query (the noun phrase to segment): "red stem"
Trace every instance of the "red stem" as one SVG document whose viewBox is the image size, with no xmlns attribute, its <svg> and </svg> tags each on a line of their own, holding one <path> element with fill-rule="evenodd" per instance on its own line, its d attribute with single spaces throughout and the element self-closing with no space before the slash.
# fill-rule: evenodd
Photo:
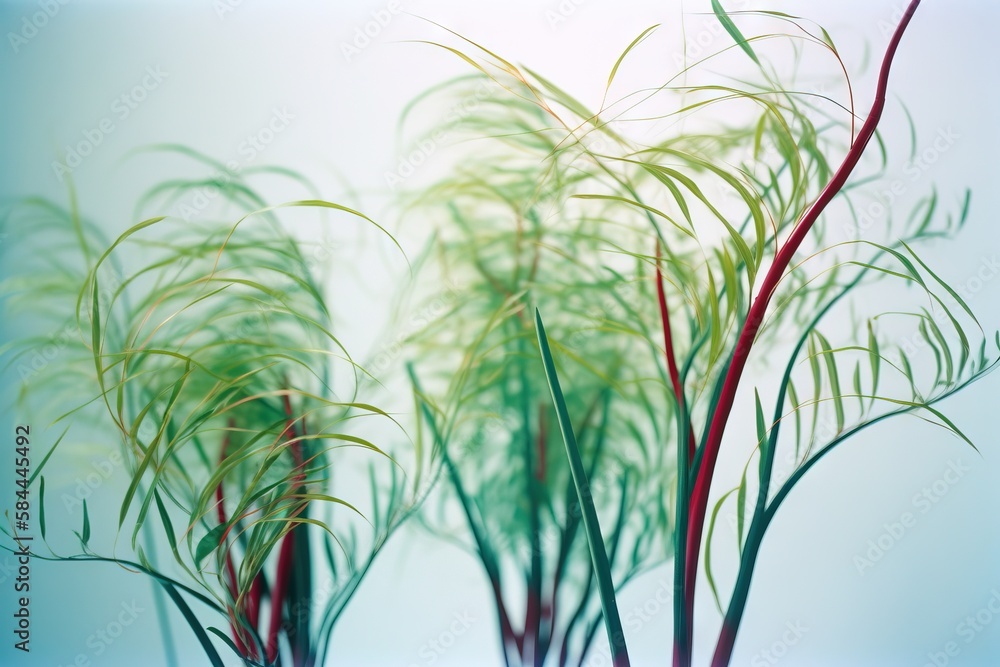
<svg viewBox="0 0 1000 667">
<path fill-rule="evenodd" d="M 763 321 L 770 300 L 785 270 L 813 225 L 827 206 L 842 189 L 862 156 L 868 143 L 874 135 L 884 109 L 890 67 L 903 34 L 921 0 L 912 0 L 891 39 L 881 66 L 875 98 L 869 115 L 841 165 L 816 200 L 803 215 L 791 233 L 787 242 L 778 251 L 743 325 L 706 439 L 702 462 L 697 475 L 692 493 L 691 517 L 686 541 L 685 598 L 687 617 L 692 618 L 697 567 L 711 483 L 723 436 L 742 374 L 757 333 Z M 735 637 L 735 629 L 731 628 L 720 635 L 720 642 L 726 643 L 713 660 L 713 667 L 721 667 L 728 663 Z M 689 637 L 692 626 L 689 622 Z"/>
<path fill-rule="evenodd" d="M 666 301 L 663 275 L 660 267 L 661 251 L 659 241 L 656 245 L 656 282 L 658 302 L 664 336 L 666 361 L 678 408 L 678 421 L 682 418 L 685 408 L 684 393 L 676 361 L 668 306 Z M 690 466 L 694 458 L 695 452 L 695 440 L 693 428 L 689 425 L 688 432 L 688 465 Z"/>
<path fill-rule="evenodd" d="M 525 620 L 521 657 L 522 663 L 528 664 L 528 647 L 531 647 L 531 665 L 541 665 L 541 646 L 540 642 L 541 622 L 545 615 L 545 607 L 541 589 L 541 574 L 537 571 L 539 554 L 533 552 L 536 548 L 541 549 L 540 545 L 532 544 L 532 573 L 529 577 L 527 594 Z M 546 437 L 545 406 L 540 403 L 538 407 L 538 418 L 539 428 L 535 443 L 537 459 L 533 477 L 540 487 L 544 483 L 546 472 L 546 452 L 545 445 Z M 532 530 L 538 530 L 535 525 Z M 536 497 L 532 491 L 532 498 Z"/>
<path fill-rule="evenodd" d="M 230 625 L 235 644 L 242 655 L 257 658 L 256 648 L 244 635 L 244 630 L 237 618 L 235 609 L 229 607 L 228 612 Z M 234 601 L 238 599 L 238 590 L 236 573 L 231 551 L 227 550 L 225 566 L 228 586 L 230 594 Z M 224 507 L 224 494 L 222 481 L 221 480 L 215 491 L 217 503 L 217 517 L 220 525 L 224 525 L 228 522 Z M 230 443 L 230 433 L 227 429 L 222 445 L 219 458 L 220 466 L 224 460 Z M 226 427 L 231 430 L 234 426 L 234 422 L 231 418 Z M 226 537 L 224 534 L 220 542 L 220 547 L 225 545 Z M 254 620 L 247 620 L 255 628 Z"/>
<path fill-rule="evenodd" d="M 491 576 L 490 583 L 494 596 L 500 624 L 502 637 L 505 647 L 511 643 L 516 647 L 519 657 L 523 650 L 523 637 L 518 635 L 513 628 L 508 616 L 499 583 L 500 582 Z"/>
<path fill-rule="evenodd" d="M 521 657 L 522 663 L 526 665 L 536 665 L 539 648 L 540 601 L 533 588 L 529 585 L 527 593 L 527 600 Z M 529 657 L 528 652 L 529 645 L 531 648 L 531 662 L 527 661 Z"/>
<path fill-rule="evenodd" d="M 292 531 L 288 531 L 282 539 L 277 566 L 277 572 L 271 598 L 272 599 L 267 642 L 266 646 L 268 662 L 272 663 L 276 660 L 278 648 L 278 633 L 280 629 L 282 617 L 282 609 L 291 570 L 294 542 L 292 538 Z"/>
<path fill-rule="evenodd" d="M 738 628 L 730 625 L 724 622 L 719 635 L 716 651 L 711 662 L 712 667 L 727 667 L 730 663 Z"/>
<path fill-rule="evenodd" d="M 264 583 L 263 572 L 258 572 L 254 579 L 250 589 L 245 613 L 248 621 L 255 630 L 259 628 L 260 624 L 260 609 Z M 256 655 L 256 647 L 255 650 L 255 657 Z"/>
<path fill-rule="evenodd" d="M 278 634 L 281 626 L 282 610 L 287 592 L 294 555 L 294 527 L 283 536 L 278 559 L 274 588 L 271 595 L 271 610 L 266 648 L 268 660 L 272 662 L 276 659 L 278 648 Z M 296 440 L 291 443 L 290 448 L 296 468 L 303 466 L 302 442 L 296 439 L 295 421 L 289 394 L 286 392 L 282 398 L 286 419 L 286 427 L 282 435 L 283 439 Z M 299 484 L 304 476 L 301 471 L 292 478 L 292 484 Z"/>
</svg>

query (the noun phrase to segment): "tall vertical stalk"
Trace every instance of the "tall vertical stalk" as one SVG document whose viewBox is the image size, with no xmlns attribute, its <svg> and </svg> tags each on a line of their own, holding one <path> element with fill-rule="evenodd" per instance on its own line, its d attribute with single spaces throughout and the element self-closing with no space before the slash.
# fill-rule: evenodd
<svg viewBox="0 0 1000 667">
<path fill-rule="evenodd" d="M 890 69 L 898 46 L 921 0 L 911 0 L 887 47 L 880 69 L 875 98 L 868 117 L 842 163 L 818 197 L 799 219 L 785 244 L 779 249 L 742 326 L 708 431 L 703 454 L 691 494 L 691 515 L 686 538 L 684 591 L 689 645 L 693 635 L 691 620 L 693 616 L 696 578 L 710 488 L 723 436 L 746 363 L 776 287 L 807 234 L 826 207 L 843 188 L 875 133 L 884 109 Z M 731 646 L 735 639 L 737 628 L 724 623 L 721 631 L 720 645 Z M 690 660 L 676 663 L 677 667 L 690 667 Z M 722 655 L 729 661 L 725 650 Z"/>
<path fill-rule="evenodd" d="M 540 313 L 536 309 L 535 314 L 536 329 L 543 365 L 566 449 L 573 481 L 580 505 L 595 577 L 597 581 L 605 625 L 614 667 L 629 667 L 630 663 L 621 620 L 616 601 L 615 586 L 611 576 L 611 565 L 605 546 L 590 486 L 560 384 Z M 618 542 L 614 539 L 613 543 L 616 547 Z"/>
</svg>

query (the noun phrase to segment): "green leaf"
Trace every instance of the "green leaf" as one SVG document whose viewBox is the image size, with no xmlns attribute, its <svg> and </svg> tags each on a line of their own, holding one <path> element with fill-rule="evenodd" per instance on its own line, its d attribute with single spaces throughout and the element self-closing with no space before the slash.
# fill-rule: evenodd
<svg viewBox="0 0 1000 667">
<path fill-rule="evenodd" d="M 936 282 L 944 288 L 977 325 L 979 325 L 977 318 L 969 306 L 953 288 L 944 281 L 934 272 L 930 268 L 906 243 L 901 241 L 901 243 L 909 252 L 914 259 L 933 277 Z"/>
<path fill-rule="evenodd" d="M 648 28 L 632 41 L 615 63 L 612 69 L 605 88 L 609 89 L 621 64 L 631 50 L 644 40 L 647 36 L 659 26 L 659 23 Z"/>
<path fill-rule="evenodd" d="M 747 269 L 749 285 L 753 286 L 759 264 L 758 259 L 744 238 L 729 222 L 723 214 L 704 193 L 696 182 L 678 170 L 661 165 L 645 163 L 627 159 L 622 161 L 644 165 L 647 171 L 658 172 L 664 176 L 677 180 L 689 190 L 696 198 L 702 202 L 725 227 Z M 716 174 L 735 190 L 747 204 L 755 222 L 755 229 L 765 223 L 759 202 L 755 202 L 749 191 L 730 174 L 712 163 L 681 151 L 660 147 L 649 151 L 671 155 L 687 160 Z M 696 238 L 693 231 L 689 232 L 671 219 L 667 218 L 692 238 Z M 756 246 L 762 253 L 763 247 L 763 239 L 759 237 Z M 664 218 L 668 216 L 652 209 Z"/>
<path fill-rule="evenodd" d="M 680 231 L 691 238 L 695 238 L 694 233 L 675 221 L 672 217 L 657 209 L 632 199 L 614 195 L 586 194 L 573 194 L 572 198 L 591 200 L 604 200 L 620 202 L 642 209 L 651 213 L 668 221 L 672 224 Z"/>
<path fill-rule="evenodd" d="M 158 491 L 154 489 L 153 493 L 155 501 L 167 538 L 172 550 L 176 553 L 177 549 L 176 538 L 172 524 L 168 513 L 162 502 L 161 498 Z"/>
<path fill-rule="evenodd" d="M 713 273 L 709 265 L 706 263 L 706 269 L 709 285 L 709 295 L 710 315 L 711 319 L 710 324 L 710 360 L 714 362 L 721 350 L 723 341 L 722 334 L 724 330 L 719 310 L 719 299 L 716 297 L 717 293 L 717 289 Z"/>
<path fill-rule="evenodd" d="M 160 579 L 159 582 L 163 587 L 176 605 L 198 639 L 210 662 L 213 667 L 225 667 L 224 663 L 213 645 L 208 635 L 198 619 L 184 600 L 172 584 Z"/>
<path fill-rule="evenodd" d="M 764 482 L 766 471 L 766 463 L 768 455 L 769 440 L 767 436 L 768 427 L 765 419 L 759 394 L 755 387 L 755 414 L 757 441 L 756 445 L 759 450 L 759 479 L 762 484 Z M 741 484 L 742 488 L 746 484 Z M 766 489 L 761 491 L 766 493 Z"/>
<path fill-rule="evenodd" d="M 245 658 L 239 650 L 235 643 L 227 634 L 214 627 L 208 627 L 207 630 L 221 639 L 232 652 L 241 659 Z"/>
<path fill-rule="evenodd" d="M 835 357 L 826 338 L 816 330 L 814 333 L 819 343 L 825 362 L 831 390 L 831 397 L 833 401 L 837 426 L 837 433 L 843 431 L 845 420 L 843 401 L 843 397 L 841 391 L 837 366 Z"/>
<path fill-rule="evenodd" d="M 42 475 L 39 482 L 39 523 L 41 536 L 44 540 L 46 536 L 45 495 L 45 479 Z"/>
<path fill-rule="evenodd" d="M 617 665 L 622 658 L 628 663 L 628 653 L 616 600 L 611 568 L 604 542 L 589 481 L 572 426 L 540 313 L 536 308 L 535 315 L 536 331 L 544 369 L 570 465 L 570 470 L 578 501 L 582 509 L 582 518 L 597 582 L 606 629 L 612 652 L 612 662 Z"/>
<path fill-rule="evenodd" d="M 123 526 L 132 502 L 138 490 L 144 474 L 155 458 L 151 450 L 161 441 L 165 430 L 170 421 L 171 411 L 185 383 L 191 372 L 190 361 L 185 363 L 185 371 L 181 378 L 174 383 L 171 390 L 171 394 L 165 408 L 161 426 L 149 447 L 149 451 L 142 457 L 133 476 L 121 505 L 119 517 L 119 527 Z M 136 527 L 136 533 L 141 525 L 144 515 L 144 510 L 140 514 Z M 143 506 L 148 508 L 148 500 Z"/>
<path fill-rule="evenodd" d="M 796 436 L 796 442 L 795 455 L 797 461 L 801 445 L 801 435 L 802 431 L 801 424 L 801 416 L 799 408 L 800 403 L 796 389 L 793 381 L 790 378 L 787 385 L 788 398 L 795 418 Z"/>
<path fill-rule="evenodd" d="M 909 358 L 904 351 L 900 350 L 899 349 L 900 363 L 902 370 L 910 385 L 911 393 L 916 397 L 920 397 L 920 393 L 916 385 L 916 382 Z"/>
<path fill-rule="evenodd" d="M 823 36 L 823 40 L 830 48 L 834 53 L 838 53 L 836 47 L 832 38 L 828 32 L 823 26 L 819 26 Z"/>
<path fill-rule="evenodd" d="M 718 0 L 712 0 L 712 7 L 715 14 L 719 21 L 729 34 L 751 59 L 760 67 L 761 64 L 757 56 L 750 46 L 748 42 L 733 22 Z"/>
<path fill-rule="evenodd" d="M 29 479 L 29 486 L 35 478 L 42 470 L 51 456 L 67 434 L 70 427 L 67 427 L 57 439 L 53 445 L 45 455 L 39 464 L 35 466 Z"/>
<path fill-rule="evenodd" d="M 876 396 L 879 382 L 881 359 L 877 338 L 874 333 L 873 324 L 869 320 L 868 325 L 869 358 L 872 380 L 872 386 L 871 393 Z"/>
<path fill-rule="evenodd" d="M 712 568 L 712 538 L 715 531 L 717 519 L 719 513 L 724 503 L 737 489 L 732 489 L 722 496 L 715 505 L 712 511 L 708 527 L 705 548 L 705 566 L 706 576 L 717 608 L 720 614 L 724 614 L 725 612 L 721 604 L 719 594 Z"/>
<path fill-rule="evenodd" d="M 954 373 L 954 363 L 949 345 L 939 327 L 930 314 L 924 321 L 935 339 L 939 345 L 939 349 L 945 364 L 945 384 L 951 385 Z M 928 342 L 932 347 L 936 347 L 933 342 L 928 337 Z"/>
<path fill-rule="evenodd" d="M 98 279 L 95 272 L 93 280 L 92 309 L 91 312 L 91 337 L 92 349 L 98 381 L 102 394 L 105 392 L 104 377 L 104 371 L 101 353 L 101 323 L 99 307 L 99 286 Z"/>
<path fill-rule="evenodd" d="M 861 411 L 864 411 L 864 394 L 861 383 L 861 379 L 860 360 L 855 365 L 855 370 L 853 376 L 853 386 L 854 392 L 859 402 Z"/>
<path fill-rule="evenodd" d="M 968 218 L 971 202 L 971 189 L 967 189 L 964 196 L 961 211 L 958 222 L 959 227 L 963 226 Z"/>
<path fill-rule="evenodd" d="M 757 443 L 757 447 L 762 447 L 766 439 L 767 428 L 763 411 L 758 390 L 755 387 L 755 407 Z"/>
<path fill-rule="evenodd" d="M 211 553 L 219 548 L 222 539 L 228 529 L 228 525 L 224 524 L 219 524 L 202 537 L 196 548 L 195 557 L 195 564 L 200 567 L 203 560 Z"/>
<path fill-rule="evenodd" d="M 747 469 L 745 466 L 737 492 L 737 513 L 736 517 L 737 521 L 737 541 L 738 551 L 742 552 L 743 544 L 743 536 L 745 520 L 746 499 L 747 485 L 747 477 L 746 475 Z"/>
<path fill-rule="evenodd" d="M 84 544 L 88 544 L 91 534 L 91 528 L 88 508 L 86 498 L 83 501 L 83 523 L 82 527 L 81 540 Z"/>
</svg>

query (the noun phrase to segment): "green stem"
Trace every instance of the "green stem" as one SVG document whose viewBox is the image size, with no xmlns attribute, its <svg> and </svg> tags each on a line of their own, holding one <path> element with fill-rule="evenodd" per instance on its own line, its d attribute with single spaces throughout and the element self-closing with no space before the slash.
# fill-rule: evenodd
<svg viewBox="0 0 1000 667">
<path fill-rule="evenodd" d="M 506 667 L 510 667 L 510 652 L 513 644 L 520 655 L 522 642 L 512 627 L 502 593 L 501 574 L 498 563 L 473 512 L 472 502 L 464 488 L 461 478 L 442 438 L 433 414 L 425 401 L 420 398 L 422 391 L 413 366 L 408 364 L 407 369 L 411 382 L 418 397 L 420 410 L 428 424 L 433 438 L 442 458 L 443 465 L 457 496 L 485 572 L 489 581 L 497 614 L 501 637 L 501 646 Z"/>
<path fill-rule="evenodd" d="M 882 63 L 875 99 L 869 115 L 844 160 L 815 202 L 804 213 L 785 244 L 777 252 L 742 328 L 708 432 L 702 460 L 692 492 L 690 521 L 686 538 L 686 553 L 684 590 L 687 618 L 693 615 L 695 586 L 702 538 L 711 483 L 723 436 L 739 385 L 742 373 L 776 287 L 801 244 L 826 207 L 842 189 L 864 153 L 868 143 L 874 135 L 884 109 L 890 68 L 902 36 L 921 0 L 912 0 L 891 40 Z M 731 644 L 735 641 L 735 630 L 724 625 L 720 637 L 720 643 Z M 689 638 L 694 630 L 689 624 Z M 714 667 L 726 663 L 712 663 Z"/>
<path fill-rule="evenodd" d="M 529 526 L 530 562 L 528 580 L 522 661 L 527 661 L 530 655 L 530 663 L 535 667 L 542 667 L 541 662 L 542 657 L 540 645 L 543 564 L 542 557 L 540 509 L 541 502 L 540 493 L 541 481 L 537 479 L 537 474 L 541 467 L 541 463 L 535 461 L 536 444 L 532 436 L 530 406 L 527 375 L 524 360 L 519 365 L 524 466 L 524 473 L 527 496 L 529 501 Z M 520 345 L 524 354 L 522 338 Z M 543 435 L 539 429 L 539 438 Z"/>
<path fill-rule="evenodd" d="M 629 667 L 630 663 L 620 616 L 617 605 L 609 558 L 604 543 L 592 494 L 559 381 L 540 314 L 536 308 L 535 315 L 536 327 L 542 360 L 567 453 L 571 473 L 581 507 L 583 524 L 586 531 L 602 606 L 604 619 L 614 667 Z"/>
</svg>

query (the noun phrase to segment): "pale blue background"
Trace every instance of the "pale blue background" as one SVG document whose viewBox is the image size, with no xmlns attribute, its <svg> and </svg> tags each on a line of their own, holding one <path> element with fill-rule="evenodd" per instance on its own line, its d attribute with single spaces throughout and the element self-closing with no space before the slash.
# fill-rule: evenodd
<svg viewBox="0 0 1000 667">
<path fill-rule="evenodd" d="M 293 165 L 315 179 L 324 195 L 339 197 L 342 173 L 360 191 L 365 210 L 378 214 L 384 201 L 367 193 L 384 188 L 384 172 L 395 167 L 403 148 L 395 143 L 395 123 L 404 104 L 428 86 L 464 70 L 458 60 L 404 39 L 441 38 L 443 33 L 409 15 L 397 15 L 361 54 L 348 64 L 339 47 L 384 4 L 378 1 L 283 3 L 245 0 L 220 19 L 212 1 L 121 3 L 76 1 L 67 4 L 15 55 L 5 35 L 39 7 L 26 1 L 0 3 L 1 196 L 65 196 L 49 165 L 58 151 L 111 113 L 111 101 L 140 81 L 147 66 L 159 66 L 169 75 L 74 173 L 83 209 L 115 231 L 130 224 L 135 197 L 165 172 L 152 158 L 121 163 L 128 150 L 154 141 L 180 141 L 221 159 L 238 156 L 242 139 L 268 121 L 274 107 L 287 107 L 296 119 L 253 163 Z M 961 618 L 980 609 L 1000 585 L 1000 440 L 996 429 L 999 377 L 993 376 L 945 406 L 983 451 L 981 459 L 948 434 L 915 420 L 890 423 L 861 437 L 817 468 L 774 524 L 761 558 L 733 664 L 749 665 L 796 621 L 809 629 L 781 661 L 785 665 L 921 666 L 949 641 L 958 641 L 962 652 L 949 665 L 995 665 L 1000 658 L 1000 618 L 967 644 L 954 634 Z M 927 256 L 946 278 L 962 285 L 984 260 L 1000 252 L 997 119 L 1000 6 L 986 0 L 925 0 L 899 54 L 891 91 L 911 108 L 921 140 L 931 142 L 939 128 L 953 127 L 960 138 L 918 183 L 954 197 L 967 185 L 975 192 L 971 222 L 957 242 L 932 248 Z M 337 664 L 364 667 L 428 665 L 420 648 L 446 631 L 455 614 L 470 614 L 476 621 L 434 665 L 498 665 L 494 623 L 481 572 L 470 558 L 413 530 L 397 537 L 380 559 L 334 636 Z M 514 61 L 529 64 L 583 97 L 593 99 L 615 58 L 634 36 L 655 22 L 677 35 L 680 7 L 676 0 L 580 0 L 567 20 L 553 29 L 545 11 L 558 11 L 559 2 L 462 3 L 452 0 L 402 0 L 402 8 L 473 37 Z M 0 663 L 36 667 L 70 664 L 78 653 L 91 654 L 86 637 L 113 619 L 122 602 L 135 600 L 146 610 L 94 665 L 164 665 L 148 582 L 106 565 L 35 565 L 33 650 L 27 661 L 2 640 Z M 765 6 L 811 16 L 829 29 L 854 67 L 865 38 L 877 54 L 885 43 L 879 24 L 890 20 L 900 0 L 852 0 L 835 3 L 773 2 Z M 911 497 L 959 458 L 973 469 L 873 568 L 860 577 L 851 560 L 905 511 L 912 510 Z M 667 664 L 671 629 L 670 612 L 666 607 L 628 638 L 636 666 Z M 389 279 L 345 295 L 338 308 L 369 308 L 372 328 L 347 332 L 349 345 L 372 340 L 388 314 L 370 294 L 390 289 Z M 970 302 L 987 326 L 1000 327 L 1000 279 L 987 283 Z M 625 611 L 645 602 L 668 575 L 666 568 L 627 588 L 620 603 Z M 707 596 L 699 601 L 699 660 L 706 661 L 717 616 Z M 906 126 L 900 107 L 891 103 L 883 125 L 888 136 L 905 142 Z M 0 637 L 9 638 L 10 582 L 0 569 Z M 112 495 L 121 475 L 102 487 L 93 505 L 115 517 Z M 173 625 L 191 648 L 184 665 L 204 662 L 176 617 Z M 873 81 L 865 76 L 856 90 L 859 108 L 867 108 Z M 709 18 L 689 13 L 687 29 L 697 35 Z M 664 71 L 672 70 L 677 41 L 661 54 Z M 739 471 L 736 464 L 718 474 L 728 485 Z M 8 456 L 1 456 L 0 480 L 10 479 Z M 5 376 L 3 405 L 8 405 L 14 379 Z M 706 11 L 709 2 L 689 1 L 688 12 Z M 114 526 L 98 524 L 94 533 L 110 537 Z M 12 415 L 4 414 L 0 433 L 9 434 Z M 99 448 L 82 456 L 82 462 L 101 457 Z M 905 154 L 889 166 L 901 174 Z M 2 322 L 5 338 L 17 323 Z"/>
</svg>

